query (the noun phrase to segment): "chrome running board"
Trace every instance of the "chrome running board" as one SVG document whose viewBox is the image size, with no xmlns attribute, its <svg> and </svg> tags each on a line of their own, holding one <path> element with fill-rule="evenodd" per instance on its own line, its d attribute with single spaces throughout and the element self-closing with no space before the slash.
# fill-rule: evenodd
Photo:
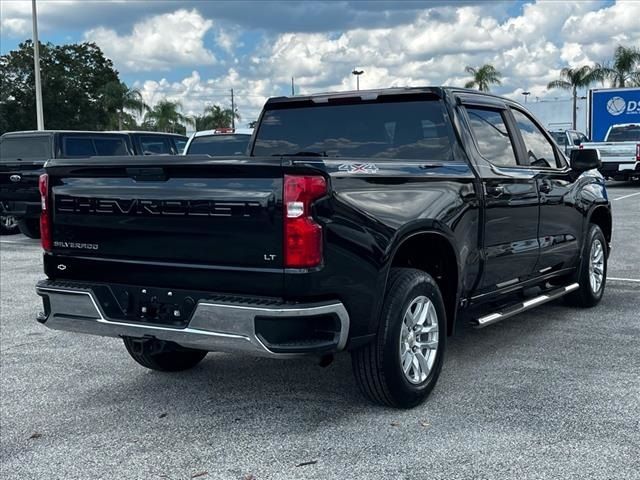
<svg viewBox="0 0 640 480">
<path fill-rule="evenodd" d="M 511 305 L 502 310 L 474 319 L 471 323 L 477 328 L 482 328 L 498 322 L 545 303 L 552 301 L 578 289 L 580 284 L 574 283 L 567 286 L 554 289 L 536 297 L 523 301 L 514 305 Z"/>
</svg>

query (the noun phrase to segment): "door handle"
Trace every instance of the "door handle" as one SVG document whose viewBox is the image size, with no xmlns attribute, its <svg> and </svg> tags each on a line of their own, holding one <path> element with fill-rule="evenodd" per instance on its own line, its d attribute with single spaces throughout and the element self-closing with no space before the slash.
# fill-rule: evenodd
<svg viewBox="0 0 640 480">
<path fill-rule="evenodd" d="M 486 190 L 487 195 L 494 197 L 499 197 L 505 193 L 505 188 L 502 186 L 488 186 L 487 185 Z"/>
<path fill-rule="evenodd" d="M 546 182 L 542 182 L 539 188 L 539 192 L 547 194 L 551 192 L 552 188 L 551 184 Z"/>
</svg>

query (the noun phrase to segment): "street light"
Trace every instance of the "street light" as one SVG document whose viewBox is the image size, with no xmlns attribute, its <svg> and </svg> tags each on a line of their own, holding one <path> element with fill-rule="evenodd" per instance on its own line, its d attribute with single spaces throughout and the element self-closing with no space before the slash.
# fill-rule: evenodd
<svg viewBox="0 0 640 480">
<path fill-rule="evenodd" d="M 532 92 L 527 91 L 523 91 L 522 94 L 524 97 L 524 103 L 527 103 L 527 98 L 530 94 Z"/>
<path fill-rule="evenodd" d="M 363 74 L 365 72 L 362 70 L 358 70 L 354 69 L 351 73 L 355 76 L 356 76 L 357 84 L 357 90 L 359 90 L 359 76 Z"/>
<path fill-rule="evenodd" d="M 37 130 L 44 130 L 43 109 L 41 81 L 40 71 L 39 48 L 39 43 L 37 25 L 37 17 L 36 0 L 32 0 L 32 18 L 33 38 L 34 60 L 34 75 L 35 81 L 36 103 Z"/>
</svg>

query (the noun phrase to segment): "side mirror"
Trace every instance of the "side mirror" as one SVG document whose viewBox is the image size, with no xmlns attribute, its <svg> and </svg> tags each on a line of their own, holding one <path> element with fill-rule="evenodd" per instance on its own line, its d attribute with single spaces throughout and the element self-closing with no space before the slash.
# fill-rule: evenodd
<svg viewBox="0 0 640 480">
<path fill-rule="evenodd" d="M 582 143 L 580 139 L 575 139 L 573 142 L 573 143 L 575 146 L 579 146 Z"/>
<path fill-rule="evenodd" d="M 602 164 L 599 150 L 595 149 L 575 149 L 571 151 L 570 158 L 570 165 L 573 170 L 580 172 L 600 168 Z"/>
</svg>

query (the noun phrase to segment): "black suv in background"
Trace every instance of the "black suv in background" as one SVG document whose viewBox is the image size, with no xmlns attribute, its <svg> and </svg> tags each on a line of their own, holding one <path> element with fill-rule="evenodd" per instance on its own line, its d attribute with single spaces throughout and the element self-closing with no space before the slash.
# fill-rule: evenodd
<svg viewBox="0 0 640 480">
<path fill-rule="evenodd" d="M 39 238 L 40 197 L 38 189 L 38 177 L 44 172 L 43 166 L 46 161 L 53 158 L 62 159 L 84 158 L 94 156 L 118 156 L 171 154 L 175 155 L 181 153 L 187 141 L 187 137 L 181 135 L 168 133 L 139 131 L 116 132 L 64 131 L 23 131 L 6 133 L 0 137 L 0 234 L 17 233 L 18 228 L 22 233 L 31 238 Z"/>
</svg>

